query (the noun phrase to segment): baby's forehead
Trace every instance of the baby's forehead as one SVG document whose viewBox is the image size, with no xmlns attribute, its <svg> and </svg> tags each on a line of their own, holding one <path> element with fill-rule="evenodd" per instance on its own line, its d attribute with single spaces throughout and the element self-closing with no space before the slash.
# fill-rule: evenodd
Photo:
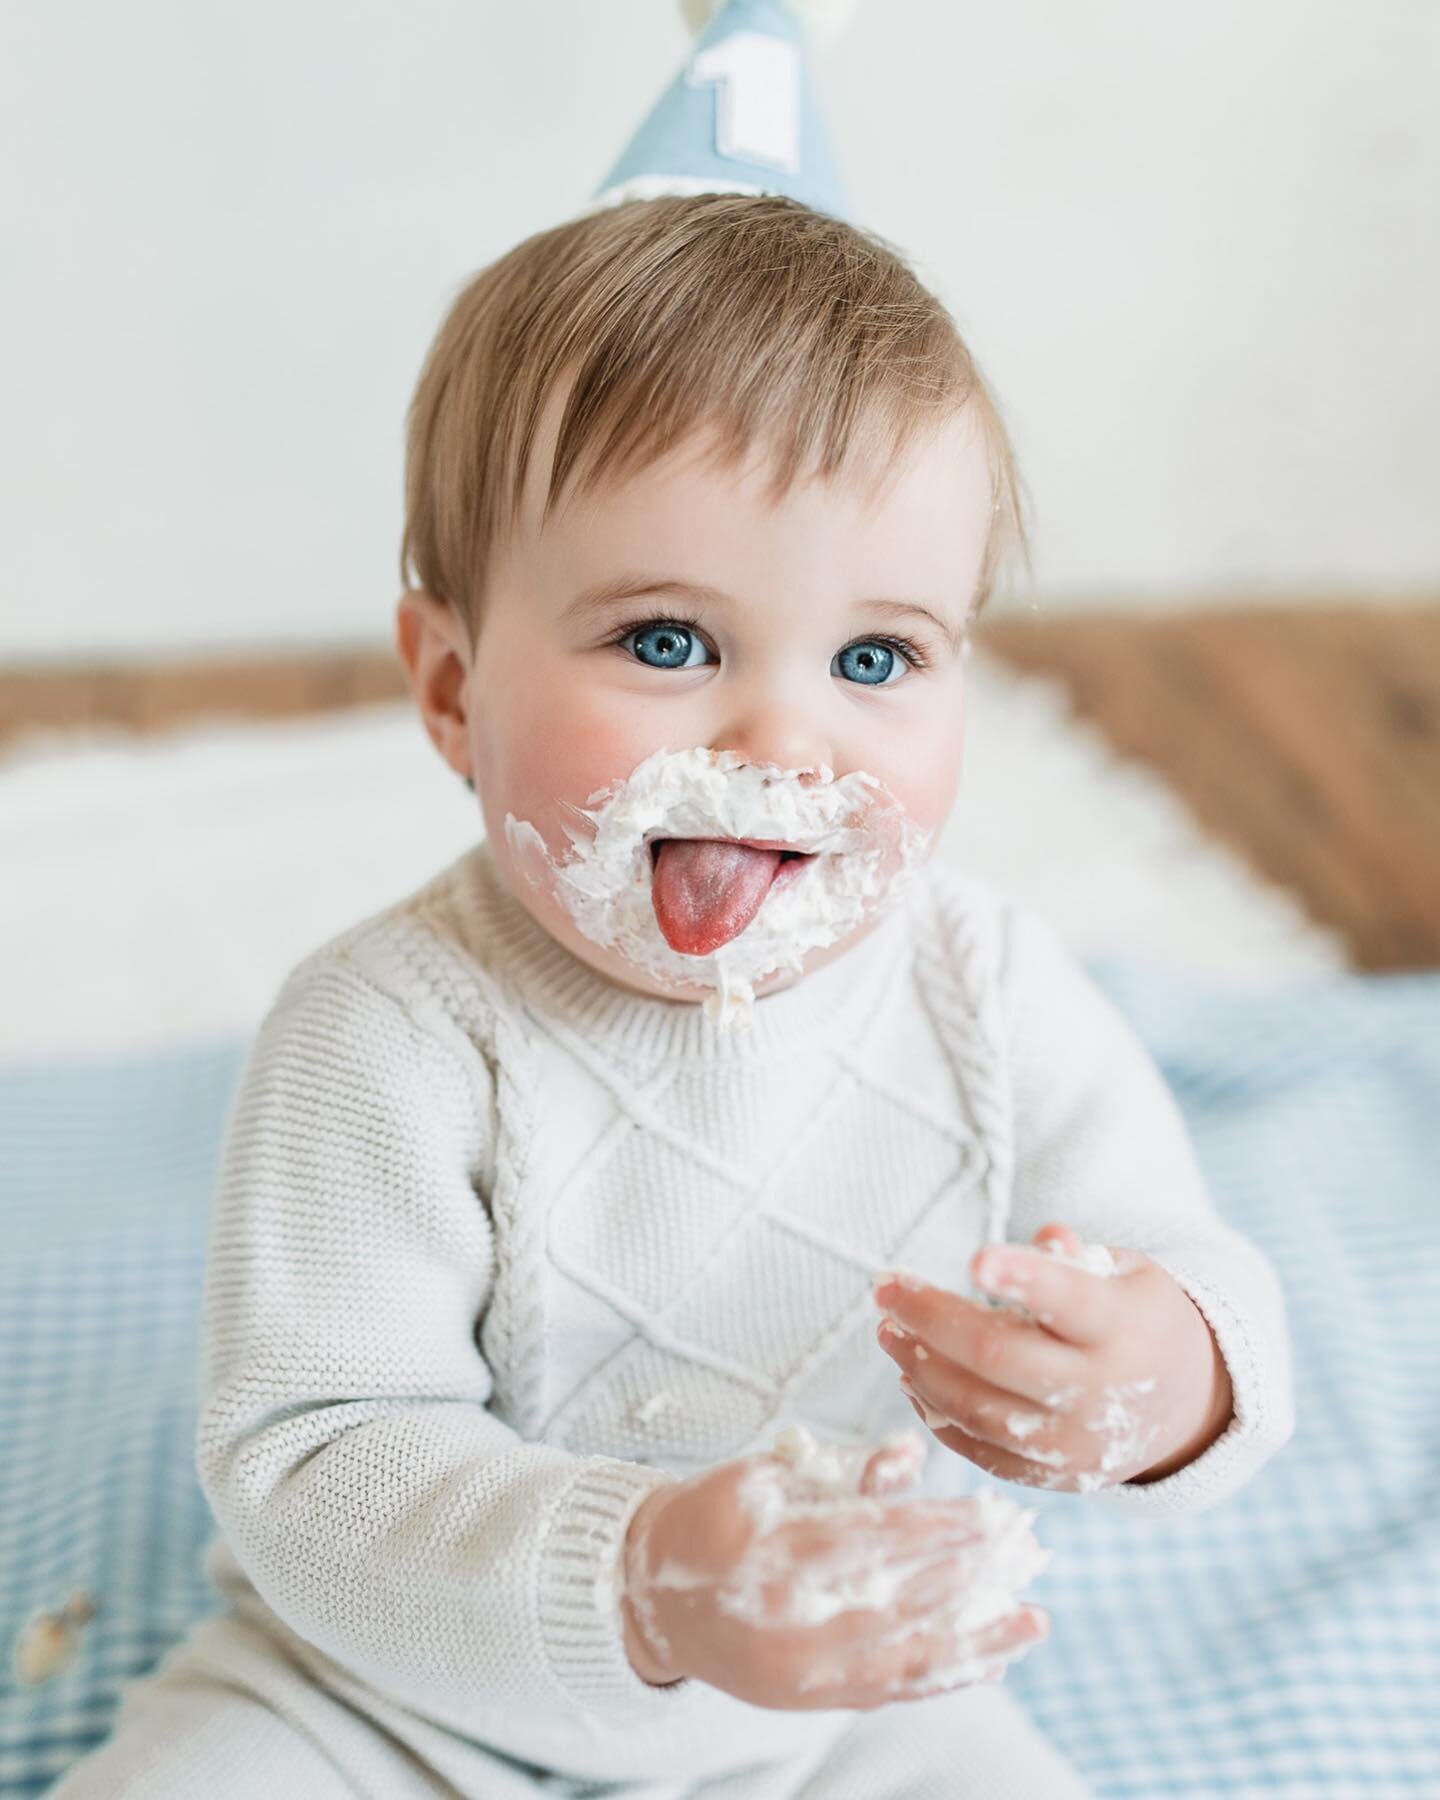
<svg viewBox="0 0 1440 1800">
<path fill-rule="evenodd" d="M 800 465 L 782 433 L 741 438 L 733 415 L 703 414 L 667 443 L 660 434 L 632 439 L 612 455 L 603 439 L 563 441 L 568 386 L 556 385 L 542 408 L 519 514 L 491 562 L 496 587 L 550 600 L 546 612 L 572 608 L 590 588 L 649 573 L 656 578 L 650 589 L 632 579 L 630 592 L 713 588 L 719 598 L 691 591 L 691 607 L 720 607 L 726 595 L 746 597 L 761 607 L 802 592 L 815 604 L 824 595 L 922 598 L 947 616 L 963 611 L 979 577 L 991 528 L 992 477 L 982 423 L 966 408 L 918 428 L 852 434 L 850 456 L 829 472 L 816 458 Z"/>
<path fill-rule="evenodd" d="M 528 512 L 537 532 L 559 517 L 582 526 L 601 506 L 638 511 L 667 504 L 678 491 L 689 501 L 719 505 L 741 503 L 760 513 L 812 505 L 817 495 L 843 501 L 863 511 L 877 512 L 896 502 L 917 478 L 926 483 L 953 481 L 957 501 L 967 487 L 990 492 L 991 461 L 981 420 L 966 408 L 925 428 L 895 433 L 878 444 L 857 440 L 844 460 L 832 469 L 815 457 L 804 463 L 781 437 L 739 439 L 723 418 L 702 418 L 685 435 L 668 444 L 652 439 L 609 458 L 601 447 L 576 460 L 560 490 L 546 496 L 554 467 L 554 439 L 538 440 Z"/>
</svg>

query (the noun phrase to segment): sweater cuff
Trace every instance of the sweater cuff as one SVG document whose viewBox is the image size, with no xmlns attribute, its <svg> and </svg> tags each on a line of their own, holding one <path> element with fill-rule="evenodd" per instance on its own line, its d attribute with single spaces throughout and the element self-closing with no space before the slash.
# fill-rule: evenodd
<svg viewBox="0 0 1440 1800">
<path fill-rule="evenodd" d="M 705 1686 L 687 1677 L 665 1685 L 648 1684 L 634 1669 L 625 1650 L 620 1603 L 623 1547 L 630 1519 L 653 1489 L 673 1482 L 673 1477 L 644 1465 L 598 1456 L 585 1458 L 553 1514 L 541 1547 L 539 1597 L 541 1628 L 553 1671 L 582 1710 L 623 1701 L 646 1709 L 671 1708 Z"/>
<path fill-rule="evenodd" d="M 1116 1511 L 1161 1516 L 1205 1511 L 1240 1488 L 1292 1435 L 1294 1424 L 1288 1369 L 1275 1351 L 1267 1355 L 1262 1335 L 1253 1328 L 1243 1312 L 1226 1294 L 1189 1274 L 1161 1262 L 1206 1318 L 1228 1369 L 1233 1395 L 1233 1417 L 1228 1427 L 1201 1455 L 1164 1478 L 1145 1483 L 1126 1482 L 1096 1491 L 1094 1499 Z"/>
</svg>

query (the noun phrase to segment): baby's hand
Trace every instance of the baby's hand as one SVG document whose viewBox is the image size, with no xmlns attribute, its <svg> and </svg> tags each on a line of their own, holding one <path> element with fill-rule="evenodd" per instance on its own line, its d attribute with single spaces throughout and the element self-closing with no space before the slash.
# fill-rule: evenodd
<svg viewBox="0 0 1440 1800">
<path fill-rule="evenodd" d="M 882 1320 L 878 1333 L 882 1346 L 902 1368 L 901 1386 L 941 1443 L 991 1474 L 1033 1486 L 1088 1492 L 1123 1481 L 1158 1479 L 1188 1464 L 1219 1436 L 1230 1420 L 1233 1401 L 1228 1371 L 1208 1325 L 1196 1305 L 1167 1272 L 1137 1250 L 1112 1249 L 1115 1274 L 1101 1277 L 1031 1247 L 989 1244 L 972 1258 L 971 1276 L 986 1293 L 1022 1303 L 1031 1317 L 985 1307 L 909 1278 L 876 1287 L 876 1299 L 901 1331 Z M 1067 1256 L 1079 1256 L 1081 1243 L 1067 1227 L 1052 1223 L 1034 1235 Z"/>
<path fill-rule="evenodd" d="M 776 1453 L 755 1454 L 655 1490 L 635 1512 L 625 1544 L 622 1607 L 627 1652 L 638 1674 L 654 1684 L 691 1676 L 768 1709 L 872 1708 L 1002 1676 L 1005 1665 L 1049 1633 L 1046 1613 L 1014 1604 L 1014 1592 L 1049 1560 L 1029 1533 L 1028 1517 L 995 1492 L 959 1500 L 883 1500 L 877 1497 L 911 1484 L 924 1458 L 923 1440 L 908 1432 L 867 1457 L 857 1491 L 819 1499 Z"/>
</svg>

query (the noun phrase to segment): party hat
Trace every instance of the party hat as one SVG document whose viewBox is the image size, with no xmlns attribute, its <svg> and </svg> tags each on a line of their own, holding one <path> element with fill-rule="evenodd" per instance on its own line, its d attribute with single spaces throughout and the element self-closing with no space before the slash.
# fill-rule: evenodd
<svg viewBox="0 0 1440 1800">
<path fill-rule="evenodd" d="M 807 36 L 819 40 L 836 32 L 853 10 L 855 0 L 694 0 L 680 0 L 688 24 L 698 32 L 685 63 L 591 197 L 581 214 L 626 201 L 672 194 L 723 192 L 787 195 L 820 212 L 846 219 L 846 203 L 808 69 Z"/>
</svg>

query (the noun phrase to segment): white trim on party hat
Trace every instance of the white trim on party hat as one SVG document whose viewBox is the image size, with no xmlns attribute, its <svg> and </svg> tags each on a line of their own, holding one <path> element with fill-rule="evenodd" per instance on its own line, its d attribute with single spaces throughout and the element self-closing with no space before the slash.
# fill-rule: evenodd
<svg viewBox="0 0 1440 1800">
<path fill-rule="evenodd" d="M 806 39 L 832 36 L 850 16 L 856 0 L 681 0 L 682 13 L 699 31 L 684 65 L 581 211 L 582 215 L 632 199 L 712 192 L 784 194 L 822 212 L 846 219 L 847 206 L 809 73 Z"/>
<path fill-rule="evenodd" d="M 756 195 L 770 191 L 750 183 L 724 183 L 699 177 L 641 175 L 609 187 L 582 209 L 580 216 L 631 200 L 648 199 L 671 195 L 730 192 Z"/>
</svg>

